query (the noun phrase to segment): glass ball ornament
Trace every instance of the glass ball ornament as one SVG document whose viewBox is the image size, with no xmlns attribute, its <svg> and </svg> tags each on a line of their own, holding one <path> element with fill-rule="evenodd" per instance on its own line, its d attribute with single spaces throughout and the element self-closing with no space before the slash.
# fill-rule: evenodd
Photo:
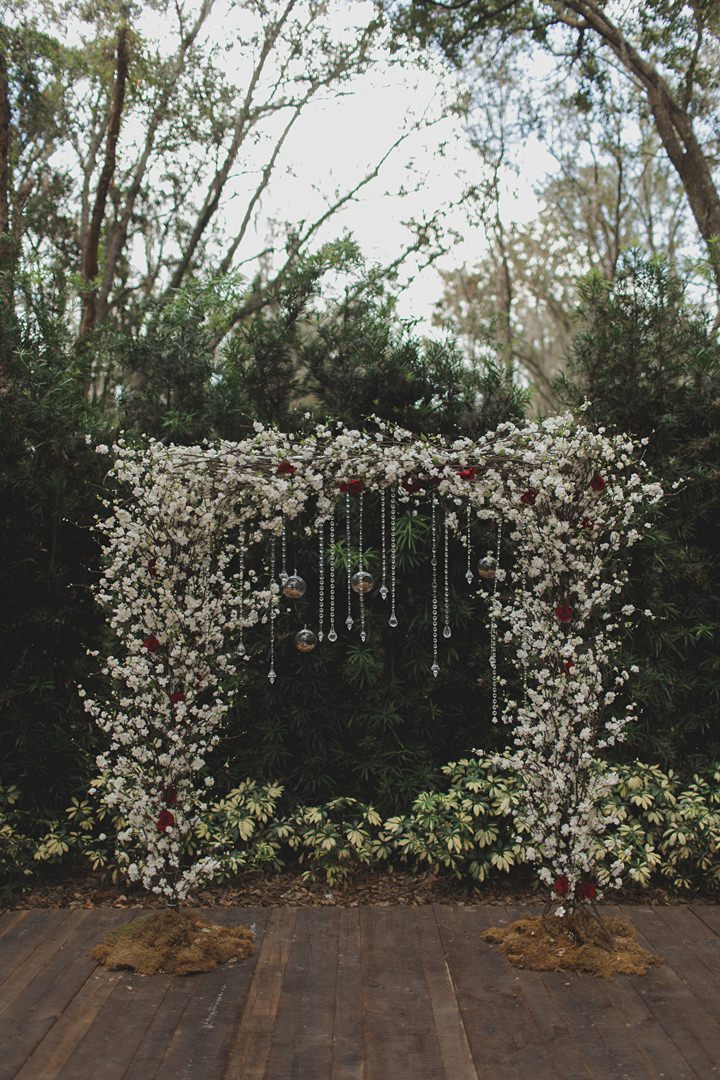
<svg viewBox="0 0 720 1080">
<path fill-rule="evenodd" d="M 298 599 L 304 596 L 307 588 L 306 582 L 295 573 L 287 578 L 285 582 L 282 586 L 282 591 L 285 596 L 292 599 Z"/>
<path fill-rule="evenodd" d="M 371 592 L 374 587 L 375 582 L 371 574 L 366 571 L 359 571 L 351 576 L 351 587 L 354 592 L 358 594 L 367 594 Z"/>
<path fill-rule="evenodd" d="M 297 633 L 294 640 L 297 651 L 301 653 L 308 653 L 313 651 L 317 644 L 317 635 L 311 630 L 304 628 Z"/>
<path fill-rule="evenodd" d="M 481 579 L 486 580 L 493 580 L 496 576 L 496 559 L 489 551 L 483 558 L 479 560 L 478 567 L 478 574 Z"/>
</svg>

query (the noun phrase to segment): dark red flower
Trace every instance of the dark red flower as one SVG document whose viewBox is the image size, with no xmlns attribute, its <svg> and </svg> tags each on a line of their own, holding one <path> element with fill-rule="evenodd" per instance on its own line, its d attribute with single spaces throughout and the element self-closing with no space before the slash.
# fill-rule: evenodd
<svg viewBox="0 0 720 1080">
<path fill-rule="evenodd" d="M 538 491 L 533 488 L 527 488 L 520 497 L 521 504 L 526 505 L 534 505 L 537 499 Z"/>
<path fill-rule="evenodd" d="M 292 475 L 297 471 L 295 466 L 288 460 L 283 460 L 278 465 L 276 471 L 278 475 Z"/>
<path fill-rule="evenodd" d="M 157 559 L 153 557 L 147 563 L 147 570 L 150 576 L 154 578 L 158 576 L 157 563 Z"/>
<path fill-rule="evenodd" d="M 572 617 L 572 608 L 566 604 L 559 604 L 555 610 L 555 615 L 559 622 L 564 623 L 569 623 Z"/>
<path fill-rule="evenodd" d="M 171 811 L 163 808 L 158 817 L 156 823 L 157 827 L 160 832 L 165 832 L 168 828 L 174 824 L 175 820 L 174 816 Z"/>
<path fill-rule="evenodd" d="M 172 706 L 178 703 L 186 700 L 186 696 L 184 692 L 179 690 L 175 690 L 170 695 L 170 702 Z"/>
<path fill-rule="evenodd" d="M 177 802 L 177 789 L 173 786 L 164 789 L 163 796 L 165 803 L 169 806 L 174 806 Z"/>
<path fill-rule="evenodd" d="M 575 661 L 569 660 L 563 661 L 562 669 L 563 673 L 567 678 L 571 673 L 575 666 Z"/>
<path fill-rule="evenodd" d="M 463 481 L 472 481 L 477 477 L 478 473 L 477 467 L 471 466 L 458 471 L 457 474 Z"/>
<path fill-rule="evenodd" d="M 355 478 L 350 480 L 341 482 L 339 489 L 341 493 L 345 494 L 348 493 L 354 495 L 360 494 L 364 488 L 364 484 L 363 479 Z"/>
<path fill-rule="evenodd" d="M 586 530 L 590 531 L 594 529 L 594 523 L 593 519 L 585 515 L 581 520 L 581 527 Z"/>
<path fill-rule="evenodd" d="M 560 875 L 555 879 L 554 886 L 555 892 L 561 897 L 566 896 L 569 890 L 569 881 L 566 875 Z"/>
<path fill-rule="evenodd" d="M 589 485 L 593 492 L 598 493 L 598 494 L 604 491 L 606 487 L 606 481 L 599 473 L 595 473 L 591 479 Z"/>
<path fill-rule="evenodd" d="M 143 640 L 142 644 L 150 653 L 154 653 L 158 652 L 161 646 L 159 641 L 155 635 L 151 634 Z"/>
<path fill-rule="evenodd" d="M 422 490 L 423 484 L 417 477 L 407 477 L 402 480 L 402 487 L 410 494 L 414 494 Z"/>
<path fill-rule="evenodd" d="M 591 882 L 584 882 L 577 888 L 577 897 L 582 900 L 590 901 L 594 901 L 597 895 L 597 887 Z"/>
</svg>

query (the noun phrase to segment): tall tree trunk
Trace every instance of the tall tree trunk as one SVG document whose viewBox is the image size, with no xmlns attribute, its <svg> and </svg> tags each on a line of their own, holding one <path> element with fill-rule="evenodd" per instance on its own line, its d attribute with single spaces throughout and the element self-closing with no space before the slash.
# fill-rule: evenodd
<svg viewBox="0 0 720 1080">
<path fill-rule="evenodd" d="M 642 57 L 594 0 L 571 0 L 559 6 L 559 16 L 569 25 L 578 27 L 577 16 L 607 44 L 623 66 L 643 87 L 662 144 L 681 181 L 699 232 L 707 248 L 709 260 L 718 290 L 720 292 L 720 195 L 714 181 L 710 164 L 696 136 L 688 107 L 678 102 L 667 82 L 651 63 Z M 565 17 L 561 9 L 574 13 Z"/>
<path fill-rule="evenodd" d="M 82 244 L 82 277 L 86 286 L 82 297 L 83 308 L 78 340 L 83 340 L 96 324 L 97 313 L 96 304 L 97 282 L 99 267 L 99 246 L 109 190 L 115 171 L 117 146 L 121 123 L 128 72 L 128 26 L 124 19 L 117 31 L 116 68 L 107 125 L 107 132 L 103 165 L 99 179 L 90 223 Z"/>
</svg>

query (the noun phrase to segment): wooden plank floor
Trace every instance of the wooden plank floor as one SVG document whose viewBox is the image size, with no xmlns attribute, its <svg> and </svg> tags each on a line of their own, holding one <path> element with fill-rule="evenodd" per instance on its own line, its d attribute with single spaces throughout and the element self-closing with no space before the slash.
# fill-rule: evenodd
<svg viewBox="0 0 720 1080">
<path fill-rule="evenodd" d="M 479 938 L 483 928 L 519 917 L 521 908 L 434 905 L 416 908 L 223 908 L 210 913 L 218 922 L 250 924 L 256 932 L 256 950 L 247 961 L 212 973 L 183 978 L 105 972 L 89 959 L 89 950 L 109 927 L 143 913 L 113 910 L 8 912 L 0 917 L 0 1080 L 222 1080 L 573 1080 L 590 1077 L 605 1080 L 720 1078 L 720 908 L 702 906 L 611 909 L 634 923 L 645 944 L 665 960 L 645 977 L 616 977 L 608 982 L 583 976 L 517 971 Z"/>
</svg>

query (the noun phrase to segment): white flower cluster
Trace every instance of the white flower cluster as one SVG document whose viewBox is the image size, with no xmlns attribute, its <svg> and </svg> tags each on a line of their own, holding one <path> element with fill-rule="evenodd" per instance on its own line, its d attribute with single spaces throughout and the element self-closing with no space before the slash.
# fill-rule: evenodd
<svg viewBox="0 0 720 1080">
<path fill-rule="evenodd" d="M 97 762 L 113 776 L 104 800 L 128 825 L 118 837 L 118 856 L 130 879 L 177 901 L 215 872 L 213 858 L 189 858 L 189 840 L 211 779 L 200 779 L 210 751 L 217 745 L 240 660 L 238 646 L 242 630 L 266 619 L 278 600 L 278 586 L 249 572 L 244 554 L 282 530 L 283 520 L 299 519 L 310 536 L 332 515 L 340 493 L 395 489 L 400 500 L 412 503 L 434 494 L 457 529 L 468 504 L 477 517 L 502 521 L 513 545 L 512 572 L 501 571 L 491 607 L 526 676 L 526 698 L 506 704 L 505 718 L 514 727 L 514 763 L 525 779 L 527 800 L 523 816 L 544 882 L 567 879 L 569 900 L 592 871 L 594 853 L 606 824 L 596 810 L 612 780 L 595 780 L 590 766 L 597 752 L 620 738 L 629 716 L 614 717 L 610 707 L 628 672 L 611 670 L 619 630 L 629 614 L 614 611 L 625 579 L 617 556 L 641 535 L 634 523 L 641 507 L 661 496 L 660 489 L 639 475 L 629 440 L 590 432 L 565 415 L 540 424 L 506 425 L 476 442 L 463 437 L 448 445 L 378 422 L 374 434 L 321 424 L 311 437 L 297 439 L 257 424 L 255 436 L 241 443 L 221 442 L 208 448 L 167 446 L 153 440 L 139 449 L 120 440 L 113 448 L 116 498 L 98 527 L 105 541 L 105 567 L 96 598 L 107 610 L 118 647 L 102 666 L 113 690 L 108 700 L 85 700 L 86 707 L 109 738 L 109 749 Z"/>
</svg>

